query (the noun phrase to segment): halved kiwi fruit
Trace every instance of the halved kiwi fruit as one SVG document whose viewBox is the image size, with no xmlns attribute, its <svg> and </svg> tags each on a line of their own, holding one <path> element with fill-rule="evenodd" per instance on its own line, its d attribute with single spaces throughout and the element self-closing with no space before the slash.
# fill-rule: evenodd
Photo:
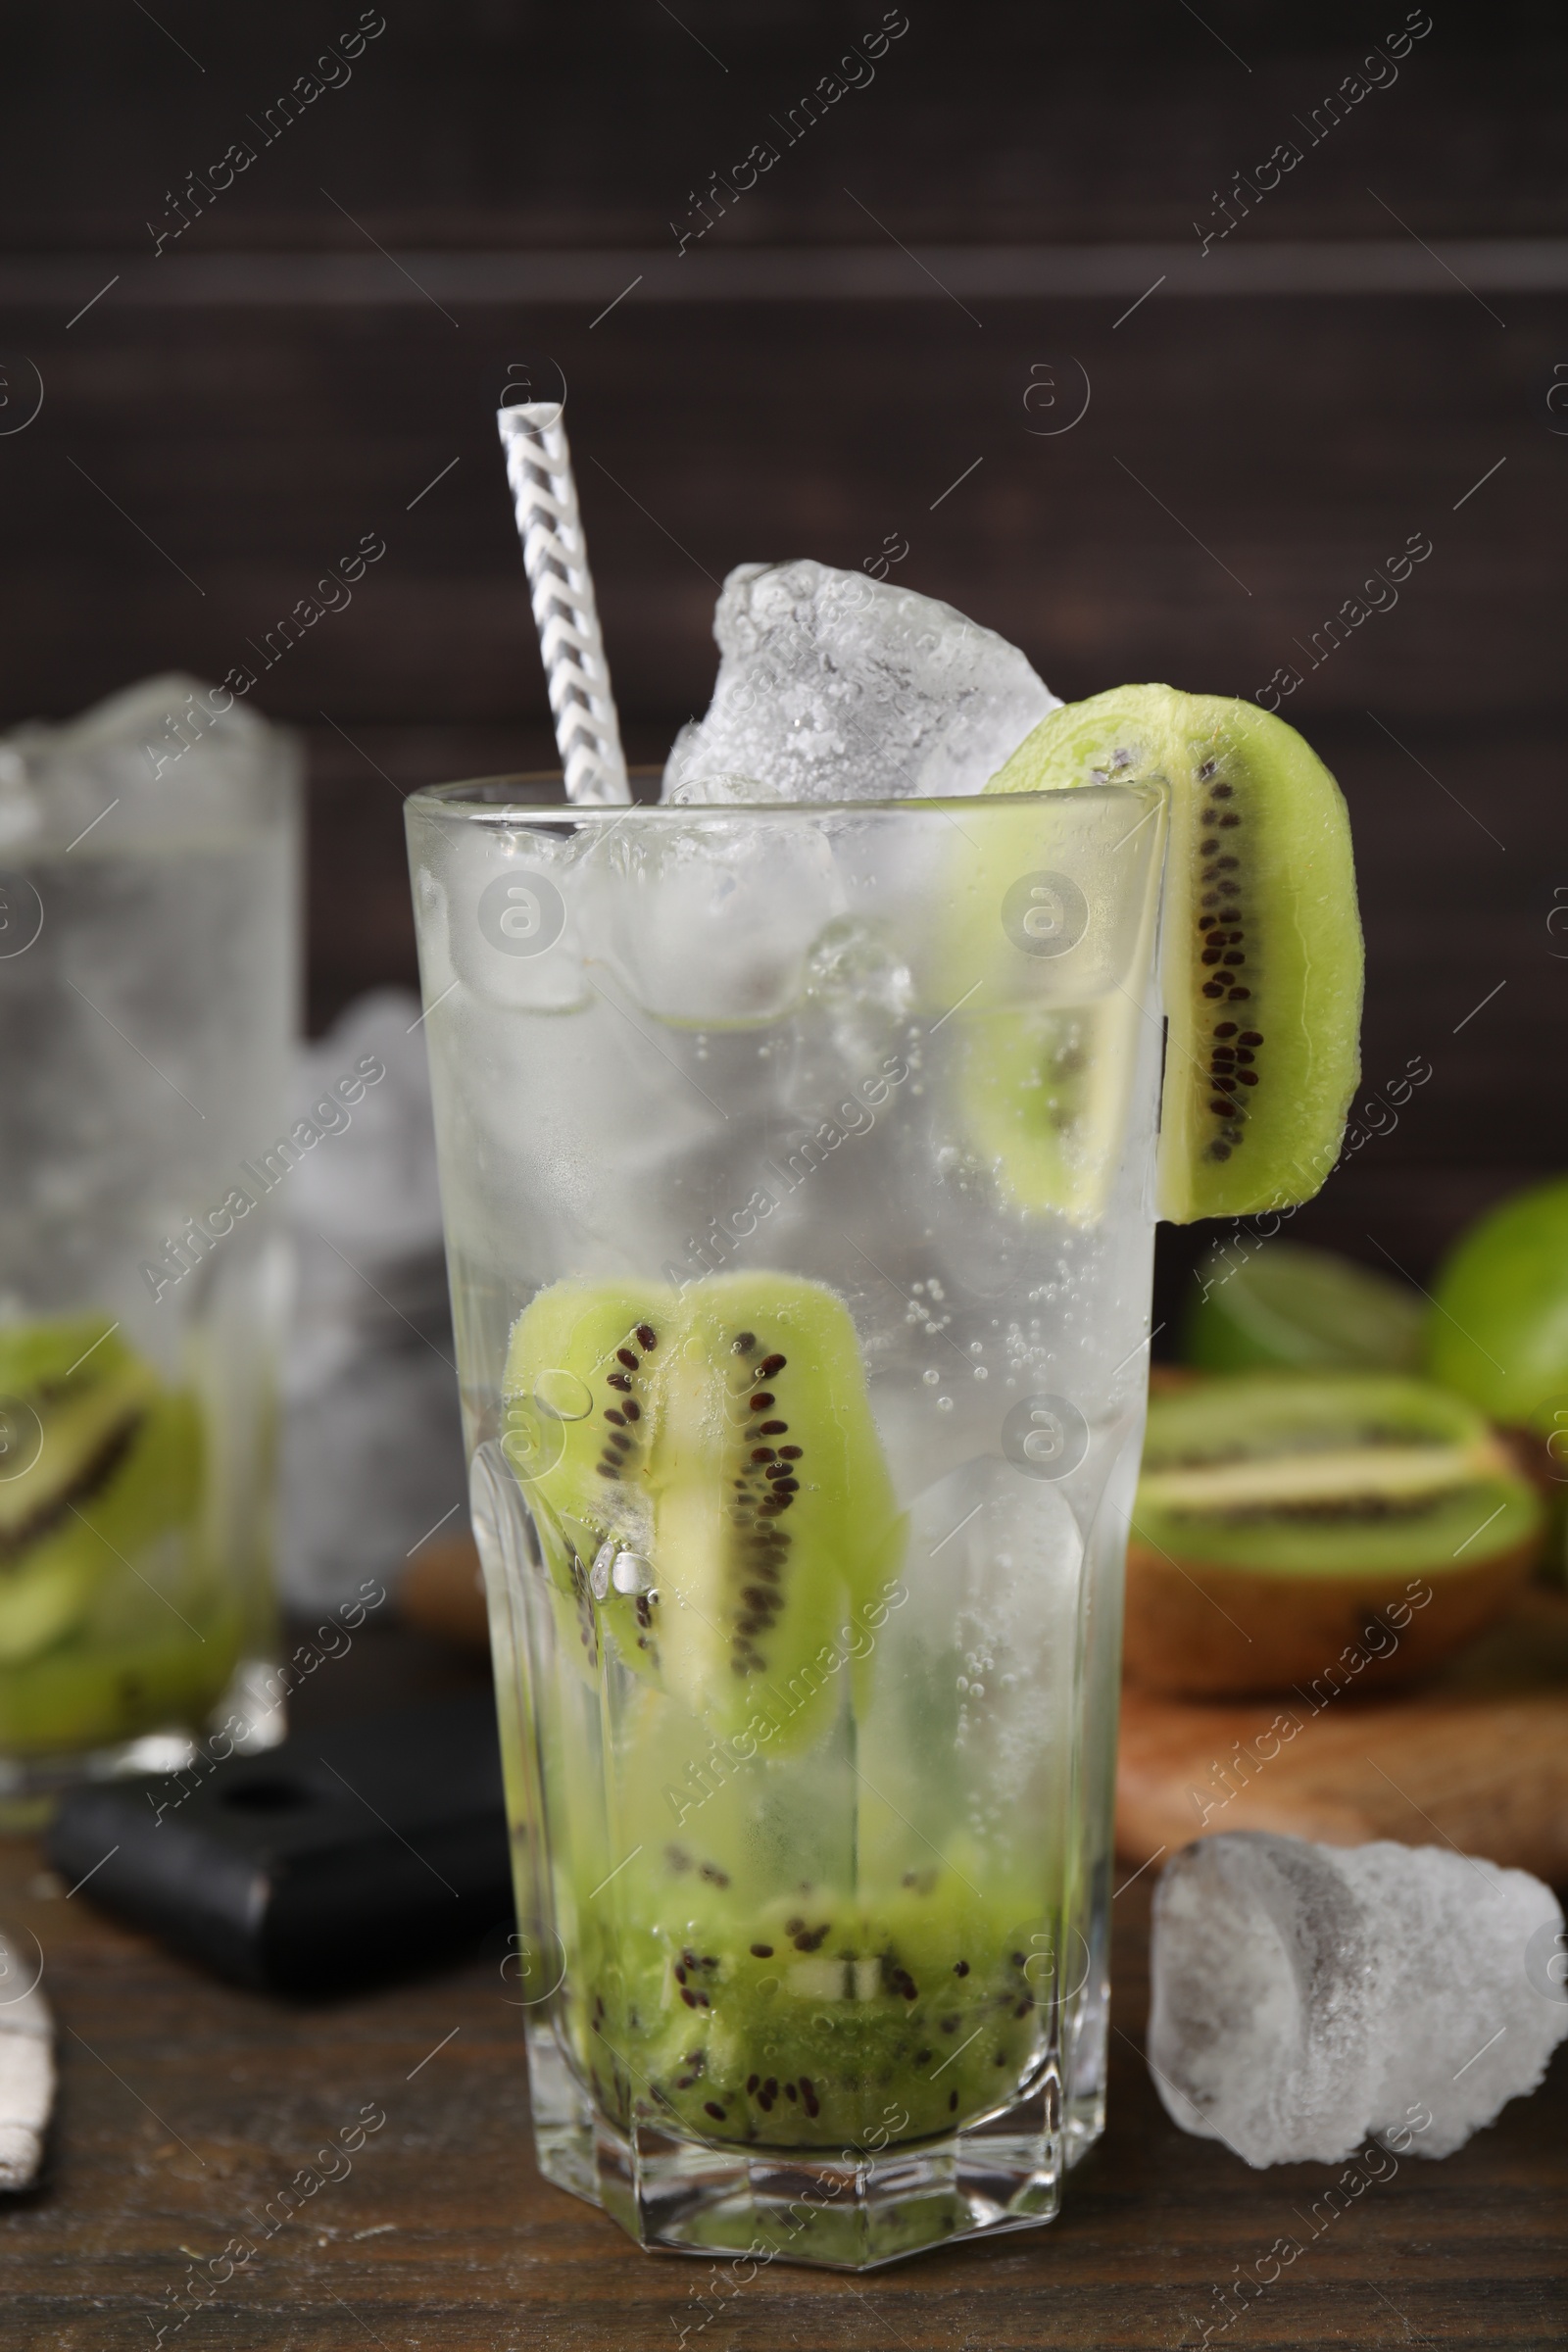
<svg viewBox="0 0 1568 2352">
<path fill-rule="evenodd" d="M 1539 1548 L 1543 1512 L 1535 1492 L 1490 1425 L 1460 1399 L 1422 1381 L 1368 1374 L 1251 1373 L 1203 1381 L 1152 1399 L 1129 1550 L 1124 1663 L 1129 1680 L 1165 1692 L 1211 1695 L 1315 1685 L 1361 1689 L 1404 1681 L 1437 1663 L 1496 1615 L 1528 1573 Z"/>
<path fill-rule="evenodd" d="M 852 1605 L 894 1570 L 902 1527 L 869 1405 L 858 1340 L 846 1307 L 828 1289 L 803 1278 L 772 1274 L 713 1276 L 678 1291 L 654 1284 L 561 1283 L 541 1294 L 516 1322 L 508 1355 L 504 1449 L 523 1485 L 558 1593 L 575 1614 L 574 1640 L 590 1672 L 598 1670 L 601 1627 L 626 1664 L 725 1734 L 743 1730 L 760 1708 L 772 1724 L 772 1752 L 807 1741 L 833 1706 L 834 1678 L 820 1667 Z"/>
<path fill-rule="evenodd" d="M 1183 1355 L 1189 1364 L 1217 1373 L 1256 1366 L 1286 1369 L 1419 1371 L 1426 1310 L 1413 1288 L 1332 1252 L 1269 1239 L 1244 1256 L 1238 1245 L 1221 1246 L 1195 1273 L 1202 1289 L 1183 1327 Z"/>
<path fill-rule="evenodd" d="M 1433 1282 L 1433 1306 L 1425 1336 L 1425 1369 L 1506 1426 L 1531 1429 L 1548 1444 L 1551 1471 L 1559 1478 L 1568 1461 L 1568 1178 L 1559 1175 L 1501 1200 L 1465 1231 L 1446 1255 Z"/>
<path fill-rule="evenodd" d="M 1049 713 L 986 786 L 986 793 L 1043 792 L 1087 784 L 1158 783 L 1169 792 L 1171 833 L 1163 903 L 1160 971 L 1167 1034 L 1159 1155 L 1159 1214 L 1174 1221 L 1253 1213 L 1305 1200 L 1318 1190 L 1335 1162 L 1356 1079 L 1363 958 L 1347 811 L 1334 778 L 1294 729 L 1250 705 L 1148 685 L 1121 688 Z M 1062 1207 L 1048 1160 L 1006 1148 L 1000 1163 L 1008 1188 L 1026 1206 Z"/>
</svg>

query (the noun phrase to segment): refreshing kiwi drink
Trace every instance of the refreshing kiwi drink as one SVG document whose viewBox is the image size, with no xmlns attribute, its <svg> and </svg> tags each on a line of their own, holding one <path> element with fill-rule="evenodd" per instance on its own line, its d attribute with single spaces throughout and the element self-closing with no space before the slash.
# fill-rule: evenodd
<svg viewBox="0 0 1568 2352">
<path fill-rule="evenodd" d="M 520 1961 L 509 1971 L 528 2028 L 536 2143 L 548 2176 L 606 2206 L 643 2242 L 864 2267 L 951 2237 L 1041 2222 L 1102 2123 L 1110 1831 L 1122 1568 L 1143 1433 L 1153 1221 L 1296 1198 L 1328 1170 L 1353 1074 L 1359 946 L 1342 808 L 1332 782 L 1288 728 L 1154 688 L 1061 710 L 1016 653 L 944 608 L 804 564 L 735 573 L 719 603 L 720 679 L 710 715 L 676 743 L 662 804 L 597 810 L 519 778 L 416 793 L 407 808 L 458 1340 L 518 1867 Z"/>
<path fill-rule="evenodd" d="M 267 1684 L 275 1639 L 270 1553 L 277 1329 L 284 1287 L 272 1192 L 300 1149 L 279 1135 L 294 1007 L 296 761 L 290 746 L 237 701 L 182 677 L 148 681 L 64 725 L 29 725 L 6 740 L 0 770 L 0 1819 L 35 1821 L 60 1789 L 84 1775 L 189 1763 L 210 1725 L 239 1748 L 281 1738 L 284 1720 Z"/>
</svg>

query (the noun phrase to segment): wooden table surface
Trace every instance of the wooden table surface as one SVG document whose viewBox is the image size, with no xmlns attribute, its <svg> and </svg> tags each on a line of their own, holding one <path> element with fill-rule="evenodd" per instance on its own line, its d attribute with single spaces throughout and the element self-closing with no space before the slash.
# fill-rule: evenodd
<svg viewBox="0 0 1568 2352">
<path fill-rule="evenodd" d="M 1286 2237 L 1304 2249 L 1223 2331 L 1249 2346 L 1562 2345 L 1568 2307 L 1568 2051 L 1560 2050 L 1546 2085 L 1441 2164 L 1408 2155 L 1312 2236 L 1312 2206 L 1341 2169 L 1307 2164 L 1254 2174 L 1220 2145 L 1182 2134 L 1160 2108 L 1143 2060 L 1150 1878 L 1118 1895 L 1109 2132 L 1071 2183 L 1063 2216 L 1045 2230 L 919 2259 L 856 2280 L 775 2265 L 715 2303 L 713 2265 L 638 2252 L 606 2218 L 541 2181 L 532 2160 L 520 2018 L 494 1952 L 418 1981 L 327 2004 L 293 2005 L 230 1988 L 93 1911 L 84 1892 L 69 1898 L 26 1840 L 0 1843 L 0 1922 L 37 1936 L 59 2032 L 62 2083 L 45 2180 L 31 2195 L 0 2201 L 0 2343 L 33 2352 L 151 2352 L 161 2327 L 183 2351 L 455 2352 L 651 2352 L 684 2342 L 707 2352 L 949 2352 L 1029 2346 L 1198 2346 L 1206 2320 L 1220 2341 L 1220 2294 Z M 193 2309 L 192 2267 L 269 2226 L 263 2210 L 308 2167 L 335 2173 L 242 2269 Z M 431 1679 L 406 1633 L 345 1660 L 340 1689 L 316 1694 L 313 1714 Z M 379 2115 L 359 2151 L 332 2164 L 316 2153 Z"/>
</svg>

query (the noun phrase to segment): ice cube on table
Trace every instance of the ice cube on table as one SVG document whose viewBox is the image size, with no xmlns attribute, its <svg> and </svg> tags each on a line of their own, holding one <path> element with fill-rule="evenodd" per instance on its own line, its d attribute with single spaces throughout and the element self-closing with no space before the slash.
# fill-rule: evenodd
<svg viewBox="0 0 1568 2352">
<path fill-rule="evenodd" d="M 26 1951 L 0 1936 L 0 1980 L 7 1988 L 0 1998 L 0 2192 L 31 2188 L 39 2169 L 55 2092 L 54 2026 L 49 2004 L 39 1986 L 44 1959 L 38 1946 L 36 1974 Z"/>
<path fill-rule="evenodd" d="M 664 800 L 844 801 L 976 794 L 1040 719 L 1058 704 L 1020 652 L 944 603 L 806 559 L 781 564 L 744 564 L 727 575 L 713 618 L 721 662 L 710 710 L 681 730 L 665 766 Z"/>
<path fill-rule="evenodd" d="M 1446 1850 L 1383 1842 L 1334 1849 L 1260 1831 L 1200 1839 L 1166 1865 L 1154 1896 L 1148 2059 L 1170 2117 L 1193 2134 L 1220 2138 L 1252 2165 L 1346 2159 L 1371 2134 L 1431 2158 L 1452 2153 L 1510 2099 L 1535 2089 L 1568 2026 L 1568 2001 L 1535 1962 L 1541 1945 L 1562 1930 L 1562 1912 L 1549 1888 L 1529 1875 Z"/>
</svg>

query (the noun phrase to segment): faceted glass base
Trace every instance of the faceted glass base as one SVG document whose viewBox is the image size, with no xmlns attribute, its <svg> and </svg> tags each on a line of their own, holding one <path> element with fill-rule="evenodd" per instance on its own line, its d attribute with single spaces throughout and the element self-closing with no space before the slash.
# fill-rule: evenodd
<svg viewBox="0 0 1568 2352">
<path fill-rule="evenodd" d="M 627 2133 L 597 2114 L 547 2029 L 530 2034 L 530 2068 L 537 2159 L 546 2179 L 608 2212 L 641 2245 L 730 2260 L 741 2278 L 775 2260 L 857 2273 L 956 2241 L 1039 2226 L 1055 2217 L 1067 2156 L 1058 2081 L 1052 2073 L 1016 2102 L 956 2133 L 877 2151 L 742 2148 L 698 2142 L 639 2122 Z M 1074 2158 L 1090 2143 L 1087 2129 L 1079 2133 Z"/>
</svg>

